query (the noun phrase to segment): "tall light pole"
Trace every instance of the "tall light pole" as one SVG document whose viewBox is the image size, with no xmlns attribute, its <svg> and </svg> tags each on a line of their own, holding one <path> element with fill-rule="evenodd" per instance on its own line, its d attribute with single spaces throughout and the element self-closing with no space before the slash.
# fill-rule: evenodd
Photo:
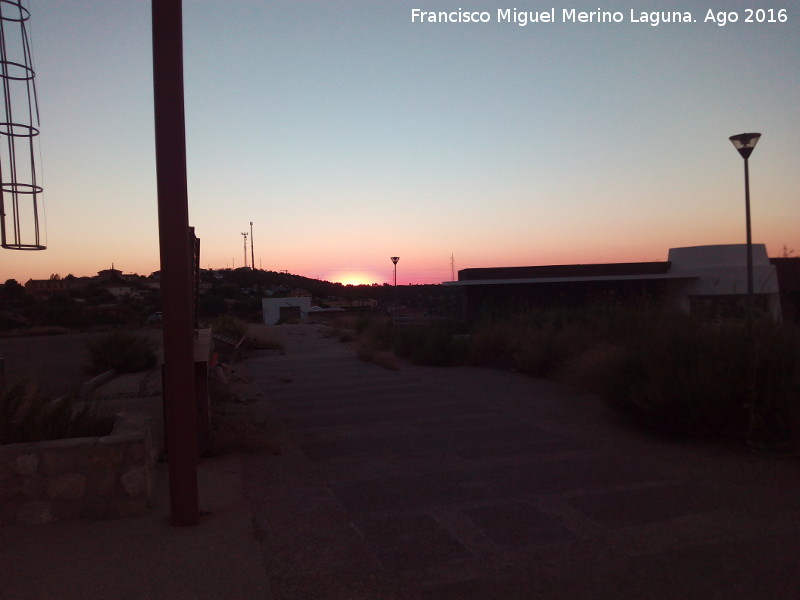
<svg viewBox="0 0 800 600">
<path fill-rule="evenodd" d="M 400 257 L 396 256 L 390 257 L 390 258 L 393 263 L 394 267 L 394 302 L 393 317 L 396 316 L 397 306 L 397 264 Z"/>
<path fill-rule="evenodd" d="M 253 242 L 253 223 L 251 220 L 250 225 L 250 239 L 251 261 L 251 270 L 255 270 Z"/>
<path fill-rule="evenodd" d="M 747 270 L 747 314 L 748 324 L 752 319 L 754 304 L 754 294 L 751 227 L 749 183 L 749 171 L 748 160 L 761 135 L 760 133 L 745 133 L 736 135 L 729 138 L 732 143 L 744 160 L 745 193 L 746 215 Z"/>
<path fill-rule="evenodd" d="M 397 266 L 396 266 L 398 262 L 400 257 L 394 256 L 396 257 L 391 257 L 391 261 L 393 262 L 394 266 L 394 286 L 396 289 L 397 281 Z"/>
</svg>

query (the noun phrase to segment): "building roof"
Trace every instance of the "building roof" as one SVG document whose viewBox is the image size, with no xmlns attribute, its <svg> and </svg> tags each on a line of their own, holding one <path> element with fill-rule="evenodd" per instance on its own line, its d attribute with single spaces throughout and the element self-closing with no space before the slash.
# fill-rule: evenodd
<svg viewBox="0 0 800 600">
<path fill-rule="evenodd" d="M 447 285 L 487 285 L 529 283 L 553 283 L 572 282 L 671 279 L 684 278 L 685 276 L 668 274 L 672 263 L 668 261 L 652 262 L 595 264 L 555 265 L 519 267 L 473 268 L 459 270 L 457 282 L 446 282 Z"/>
</svg>

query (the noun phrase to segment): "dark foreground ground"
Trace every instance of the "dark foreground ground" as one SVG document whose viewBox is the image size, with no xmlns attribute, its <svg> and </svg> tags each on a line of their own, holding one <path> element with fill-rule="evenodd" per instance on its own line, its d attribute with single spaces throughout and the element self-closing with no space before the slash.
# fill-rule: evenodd
<svg viewBox="0 0 800 600">
<path fill-rule="evenodd" d="M 573 394 L 559 386 L 510 373 L 465 368 L 439 369 L 405 366 L 394 372 L 356 360 L 351 350 L 317 326 L 277 326 L 287 353 L 254 355 L 240 367 L 253 378 L 243 401 L 221 407 L 228 416 L 268 422 L 282 453 L 257 452 L 200 461 L 201 507 L 209 513 L 195 529 L 168 526 L 164 478 L 152 517 L 130 520 L 36 526 L 0 525 L 0 598 L 203 598 L 459 600 L 482 599 L 792 599 L 800 596 L 800 486 L 797 458 L 753 455 L 744 449 L 669 442 L 648 437 L 619 423 L 595 398 Z"/>
<path fill-rule="evenodd" d="M 246 365 L 286 428 L 287 448 L 282 457 L 250 457 L 246 462 L 245 488 L 253 506 L 274 598 L 528 599 L 532 598 L 771 599 L 800 597 L 800 482 L 797 459 L 754 456 L 743 449 L 675 443 L 650 438 L 623 426 L 595 398 L 575 395 L 556 385 L 508 373 L 469 368 L 441 369 L 405 366 L 396 373 L 354 360 L 336 340 L 322 339 L 314 329 L 297 329 L 287 336 L 286 356 L 253 359 Z"/>
</svg>

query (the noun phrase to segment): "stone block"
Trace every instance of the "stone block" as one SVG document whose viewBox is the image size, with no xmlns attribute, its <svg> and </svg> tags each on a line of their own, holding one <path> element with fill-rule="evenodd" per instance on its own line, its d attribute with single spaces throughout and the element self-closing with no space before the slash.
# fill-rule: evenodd
<svg viewBox="0 0 800 600">
<path fill-rule="evenodd" d="M 128 517 L 139 516 L 147 514 L 149 507 L 148 503 L 142 498 L 137 499 L 129 498 L 119 498 L 112 501 L 111 508 L 111 514 L 117 517 Z"/>
<path fill-rule="evenodd" d="M 18 479 L 12 479 L 1 482 L 0 486 L 0 501 L 6 501 L 21 493 L 23 486 L 22 481 Z"/>
<path fill-rule="evenodd" d="M 22 485 L 22 493 L 29 498 L 34 498 L 43 495 L 46 488 L 46 480 L 42 477 L 38 475 L 34 475 L 24 479 Z"/>
<path fill-rule="evenodd" d="M 100 497 L 109 497 L 115 495 L 118 489 L 117 482 L 117 478 L 115 470 L 111 468 L 100 469 L 98 468 L 91 473 L 89 484 L 89 489 L 93 493 Z"/>
<path fill-rule="evenodd" d="M 0 482 L 4 482 L 12 480 L 16 477 L 14 468 L 13 470 L 10 466 L 4 462 L 0 462 Z"/>
<path fill-rule="evenodd" d="M 24 504 L 17 509 L 16 521 L 27 523 L 42 524 L 51 522 L 55 520 L 52 507 L 49 503 L 38 500 L 34 500 Z"/>
<path fill-rule="evenodd" d="M 130 459 L 133 464 L 140 464 L 146 462 L 149 458 L 147 448 L 144 440 L 137 442 L 133 442 L 130 444 L 129 455 Z"/>
<path fill-rule="evenodd" d="M 148 470 L 144 467 L 133 467 L 121 476 L 120 481 L 126 493 L 131 497 L 147 497 L 149 487 L 148 476 Z"/>
<path fill-rule="evenodd" d="M 124 459 L 124 448 L 123 444 L 117 443 L 106 443 L 101 441 L 94 447 L 90 453 L 91 465 L 99 467 L 113 467 L 122 463 Z"/>
<path fill-rule="evenodd" d="M 86 476 L 79 474 L 70 474 L 52 478 L 48 483 L 47 494 L 50 498 L 73 501 L 78 500 L 84 496 L 86 492 Z"/>
<path fill-rule="evenodd" d="M 40 469 L 42 474 L 46 476 L 70 472 L 75 468 L 75 460 L 74 453 L 66 449 L 52 449 L 41 452 L 41 462 Z"/>
<path fill-rule="evenodd" d="M 96 520 L 116 516 L 111 511 L 111 504 L 108 498 L 92 497 L 87 496 L 76 509 L 76 513 L 79 518 Z"/>
<path fill-rule="evenodd" d="M 37 472 L 39 463 L 39 459 L 36 453 L 32 453 L 28 454 L 22 454 L 17 457 L 15 463 L 15 471 L 19 474 L 25 476 L 31 476 Z"/>
<path fill-rule="evenodd" d="M 119 414 L 111 435 L 98 438 L 74 438 L 4 446 L 0 447 L 0 522 L 12 522 L 45 523 L 60 519 L 117 517 L 146 514 L 153 495 L 157 446 L 149 418 Z"/>
</svg>

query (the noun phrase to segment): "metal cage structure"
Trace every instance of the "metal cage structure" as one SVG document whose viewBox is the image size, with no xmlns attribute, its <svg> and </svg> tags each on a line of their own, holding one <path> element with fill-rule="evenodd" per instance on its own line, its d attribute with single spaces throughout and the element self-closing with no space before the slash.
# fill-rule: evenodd
<svg viewBox="0 0 800 600">
<path fill-rule="evenodd" d="M 30 11 L 22 5 L 22 1 L 0 0 L 0 81 L 4 99 L 0 113 L 0 235 L 3 248 L 18 250 L 42 250 L 46 248 L 40 230 L 40 218 L 43 214 L 43 191 L 37 167 L 39 124 L 39 113 L 29 36 L 26 25 L 30 18 Z"/>
</svg>

